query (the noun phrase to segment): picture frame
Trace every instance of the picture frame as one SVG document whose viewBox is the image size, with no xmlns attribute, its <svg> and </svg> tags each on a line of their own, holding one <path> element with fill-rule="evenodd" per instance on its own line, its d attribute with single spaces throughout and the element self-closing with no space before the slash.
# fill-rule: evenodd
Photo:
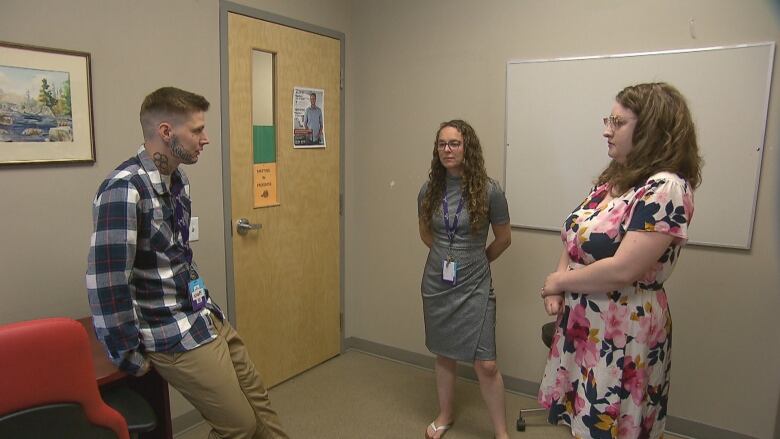
<svg viewBox="0 0 780 439">
<path fill-rule="evenodd" d="M 91 84 L 91 62 L 90 53 L 18 44 L 0 41 L 0 165 L 74 163 L 95 163 L 95 155 Z"/>
</svg>

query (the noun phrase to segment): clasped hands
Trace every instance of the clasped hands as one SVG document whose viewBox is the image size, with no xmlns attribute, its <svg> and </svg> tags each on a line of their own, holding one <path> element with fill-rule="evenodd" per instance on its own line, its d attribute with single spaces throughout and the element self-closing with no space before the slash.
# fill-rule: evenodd
<svg viewBox="0 0 780 439">
<path fill-rule="evenodd" d="M 562 273 L 558 272 L 554 272 L 548 275 L 540 292 L 542 298 L 544 303 L 545 311 L 550 315 L 555 315 L 560 314 L 563 310 L 563 291 L 559 286 L 559 278 Z"/>
</svg>

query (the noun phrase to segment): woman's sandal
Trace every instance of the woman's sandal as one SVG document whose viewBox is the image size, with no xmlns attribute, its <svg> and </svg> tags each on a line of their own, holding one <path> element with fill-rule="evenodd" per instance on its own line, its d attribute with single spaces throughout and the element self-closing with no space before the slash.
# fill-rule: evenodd
<svg viewBox="0 0 780 439">
<path fill-rule="evenodd" d="M 425 439 L 437 439 L 433 436 L 429 435 L 428 431 L 429 429 L 433 430 L 433 434 L 436 435 L 440 431 L 442 431 L 442 435 L 439 438 L 443 437 L 447 430 L 448 430 L 452 427 L 452 423 L 447 424 L 443 425 L 437 427 L 434 420 L 426 429 L 425 434 Z"/>
</svg>

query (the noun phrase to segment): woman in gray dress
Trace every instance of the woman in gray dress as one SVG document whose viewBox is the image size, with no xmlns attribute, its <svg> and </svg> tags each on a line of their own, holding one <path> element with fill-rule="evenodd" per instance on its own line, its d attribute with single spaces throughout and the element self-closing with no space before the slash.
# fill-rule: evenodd
<svg viewBox="0 0 780 439">
<path fill-rule="evenodd" d="M 426 429 L 426 439 L 439 438 L 452 426 L 456 361 L 472 362 L 498 439 L 509 438 L 506 423 L 503 380 L 496 364 L 495 331 L 495 304 L 489 263 L 496 259 L 510 244 L 511 238 L 507 201 L 498 183 L 487 176 L 479 140 L 473 128 L 463 120 L 453 120 L 441 124 L 436 137 L 428 180 L 422 187 L 418 196 L 419 229 L 422 241 L 430 248 L 421 285 L 426 333 L 426 347 L 436 355 L 435 371 L 440 413 Z M 489 224 L 496 238 L 486 248 Z"/>
</svg>

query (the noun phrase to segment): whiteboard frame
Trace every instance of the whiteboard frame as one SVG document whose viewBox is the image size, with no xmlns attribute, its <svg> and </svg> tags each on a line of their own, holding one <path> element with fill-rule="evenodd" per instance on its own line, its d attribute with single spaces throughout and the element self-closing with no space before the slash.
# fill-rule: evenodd
<svg viewBox="0 0 780 439">
<path fill-rule="evenodd" d="M 509 92 L 510 76 L 510 66 L 516 64 L 523 64 L 620 58 L 702 52 L 768 46 L 769 50 L 768 68 L 765 86 L 766 94 L 763 100 L 762 114 L 764 115 L 764 122 L 761 126 L 760 145 L 760 151 L 756 164 L 754 184 L 756 188 L 753 194 L 752 207 L 750 214 L 747 241 L 746 245 L 732 245 L 713 242 L 691 240 L 687 244 L 694 245 L 751 250 L 760 183 L 764 151 L 766 147 L 766 135 L 772 81 L 773 65 L 776 47 L 775 41 L 763 41 L 765 42 L 746 43 L 706 47 L 612 54 L 566 57 L 526 59 L 509 59 L 506 64 L 505 87 L 504 165 L 503 183 L 506 191 L 509 147 L 509 116 L 510 96 Z M 560 232 L 561 227 L 553 227 L 515 223 L 511 222 L 511 227 L 517 229 L 527 229 Z"/>
</svg>

